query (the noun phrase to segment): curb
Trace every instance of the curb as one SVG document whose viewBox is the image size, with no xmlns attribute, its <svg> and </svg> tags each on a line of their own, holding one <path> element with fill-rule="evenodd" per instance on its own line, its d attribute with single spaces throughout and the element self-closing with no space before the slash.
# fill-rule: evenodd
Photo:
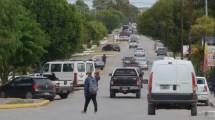
<svg viewBox="0 0 215 120">
<path fill-rule="evenodd" d="M 0 105 L 0 109 L 7 109 L 20 108 L 34 107 L 37 107 L 46 105 L 50 103 L 50 101 L 48 100 L 46 100 L 38 103 L 24 104 L 14 104 L 4 105 Z"/>
</svg>

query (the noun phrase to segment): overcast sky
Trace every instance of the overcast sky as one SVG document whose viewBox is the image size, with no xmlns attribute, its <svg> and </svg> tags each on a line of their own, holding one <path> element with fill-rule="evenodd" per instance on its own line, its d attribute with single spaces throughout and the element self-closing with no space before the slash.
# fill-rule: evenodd
<svg viewBox="0 0 215 120">
<path fill-rule="evenodd" d="M 146 7 L 150 7 L 158 0 L 129 0 L 130 2 L 130 4 L 132 4 L 139 8 Z M 88 4 L 89 7 L 92 8 L 92 1 L 94 0 L 84 0 L 86 4 Z M 75 3 L 76 0 L 67 0 L 71 3 Z"/>
</svg>

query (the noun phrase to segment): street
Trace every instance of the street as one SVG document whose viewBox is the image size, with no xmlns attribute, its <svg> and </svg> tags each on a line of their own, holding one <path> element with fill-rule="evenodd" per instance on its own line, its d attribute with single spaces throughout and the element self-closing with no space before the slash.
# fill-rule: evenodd
<svg viewBox="0 0 215 120">
<path fill-rule="evenodd" d="M 215 108 L 208 106 L 204 106 L 198 105 L 198 116 L 194 117 L 191 117 L 190 110 L 157 110 L 155 116 L 149 116 L 147 113 L 148 106 L 147 101 L 147 85 L 144 85 L 141 92 L 141 98 L 139 99 L 135 98 L 135 94 L 116 94 L 116 98 L 109 98 L 109 88 L 110 76 L 107 75 L 112 72 L 115 67 L 121 67 L 122 63 L 121 59 L 125 56 L 133 56 L 134 49 L 129 49 L 127 42 L 120 43 L 121 51 L 115 56 L 108 56 L 106 65 L 104 69 L 101 74 L 101 79 L 99 82 L 99 89 L 97 97 L 98 107 L 98 112 L 94 115 L 94 107 L 91 100 L 91 102 L 88 107 L 88 110 L 86 114 L 81 114 L 82 109 L 83 110 L 85 98 L 84 99 L 83 88 L 81 88 L 73 93 L 66 99 L 60 100 L 62 99 L 56 99 L 48 105 L 43 107 L 34 108 L 12 109 L 0 109 L 0 119 L 3 120 L 142 120 L 140 119 L 149 120 L 194 120 L 214 120 L 214 116 L 205 116 L 204 111 L 215 111 Z M 144 76 L 145 79 L 149 79 L 149 75 L 151 68 L 152 61 L 163 58 L 161 56 L 157 57 L 154 51 L 154 42 L 145 36 L 141 36 L 141 39 L 139 45 L 143 47 L 146 51 L 146 57 L 150 62 L 149 70 L 146 70 Z"/>
</svg>

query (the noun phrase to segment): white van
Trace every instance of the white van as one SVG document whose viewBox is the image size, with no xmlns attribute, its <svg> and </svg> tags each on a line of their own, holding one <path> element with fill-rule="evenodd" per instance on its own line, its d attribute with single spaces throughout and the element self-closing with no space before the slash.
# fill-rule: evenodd
<svg viewBox="0 0 215 120">
<path fill-rule="evenodd" d="M 147 95 L 148 103 L 148 114 L 151 115 L 155 115 L 155 110 L 158 109 L 172 109 L 170 108 L 179 109 L 187 109 L 191 110 L 191 115 L 196 117 L 197 113 L 197 104 L 196 83 L 196 77 L 193 65 L 190 61 L 182 60 L 160 60 L 154 62 L 152 68 L 150 76 L 150 78 L 148 86 L 148 97 Z"/>
<path fill-rule="evenodd" d="M 75 60 L 73 61 L 61 61 L 47 62 L 43 67 L 41 71 L 41 73 L 55 73 L 56 77 L 60 80 L 65 81 L 72 81 L 74 86 L 82 86 L 84 84 L 85 80 L 86 76 L 87 78 L 86 72 L 91 70 L 94 76 L 95 70 L 95 66 L 93 61 L 85 61 L 79 60 Z"/>
</svg>

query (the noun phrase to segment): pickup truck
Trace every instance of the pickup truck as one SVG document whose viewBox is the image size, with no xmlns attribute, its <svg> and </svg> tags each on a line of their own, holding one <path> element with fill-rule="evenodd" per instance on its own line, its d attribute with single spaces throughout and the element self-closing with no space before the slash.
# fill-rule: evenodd
<svg viewBox="0 0 215 120">
<path fill-rule="evenodd" d="M 116 68 L 113 72 L 108 75 L 111 76 L 110 85 L 110 98 L 112 98 L 116 97 L 116 93 L 121 93 L 125 94 L 130 93 L 134 93 L 136 94 L 136 98 L 140 98 L 141 96 L 141 95 L 142 77 L 144 73 L 142 71 L 142 74 L 138 72 L 137 68 L 133 67 L 123 67 L 119 68 Z"/>
</svg>

